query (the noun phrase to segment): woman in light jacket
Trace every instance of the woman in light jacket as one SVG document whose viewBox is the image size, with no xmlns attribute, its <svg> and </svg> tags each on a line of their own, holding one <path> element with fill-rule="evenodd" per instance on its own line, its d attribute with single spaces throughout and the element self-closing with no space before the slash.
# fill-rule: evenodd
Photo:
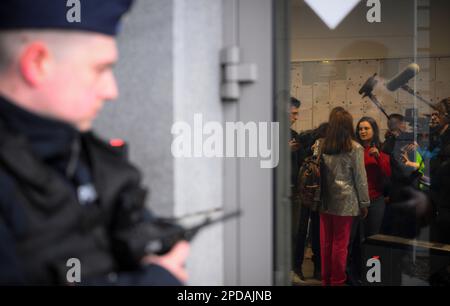
<svg viewBox="0 0 450 306">
<path fill-rule="evenodd" d="M 320 232 L 322 263 L 322 282 L 324 286 L 329 285 L 333 286 L 344 285 L 346 280 L 346 265 L 349 241 L 353 219 L 361 214 L 362 219 L 366 217 L 370 203 L 366 173 L 364 162 L 364 148 L 354 140 L 352 115 L 340 106 L 331 111 L 329 119 L 329 127 L 326 137 L 318 141 L 315 146 L 316 151 L 320 151 L 323 159 L 323 189 L 320 216 Z"/>
</svg>

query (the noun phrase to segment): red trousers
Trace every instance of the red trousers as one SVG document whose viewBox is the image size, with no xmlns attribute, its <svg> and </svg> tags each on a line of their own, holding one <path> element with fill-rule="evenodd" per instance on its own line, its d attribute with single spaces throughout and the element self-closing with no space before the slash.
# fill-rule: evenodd
<svg viewBox="0 0 450 306">
<path fill-rule="evenodd" d="M 320 233 L 321 261 L 322 265 L 321 269 L 322 277 L 322 284 L 325 286 L 329 285 L 334 286 L 344 285 L 346 280 L 346 266 L 348 251 L 348 247 L 353 220 L 353 216 L 340 216 L 322 213 L 320 215 Z"/>
</svg>

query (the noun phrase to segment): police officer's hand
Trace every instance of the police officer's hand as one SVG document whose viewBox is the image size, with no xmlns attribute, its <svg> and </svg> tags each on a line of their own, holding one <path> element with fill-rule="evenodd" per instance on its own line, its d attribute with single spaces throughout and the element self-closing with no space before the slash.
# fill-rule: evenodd
<svg viewBox="0 0 450 306">
<path fill-rule="evenodd" d="M 174 247 L 167 254 L 160 256 L 153 255 L 144 257 L 142 264 L 156 264 L 164 268 L 181 281 L 181 282 L 186 283 L 188 279 L 188 276 L 186 271 L 185 264 L 190 248 L 190 244 L 186 241 L 181 241 L 174 245 Z"/>
</svg>

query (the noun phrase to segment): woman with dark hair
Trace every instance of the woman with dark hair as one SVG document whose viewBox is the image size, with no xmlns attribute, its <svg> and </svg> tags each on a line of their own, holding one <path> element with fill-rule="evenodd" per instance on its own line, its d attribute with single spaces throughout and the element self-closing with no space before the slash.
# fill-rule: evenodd
<svg viewBox="0 0 450 306">
<path fill-rule="evenodd" d="M 364 148 L 364 160 L 367 177 L 370 201 L 370 205 L 368 209 L 368 216 L 363 220 L 356 218 L 353 223 L 348 253 L 347 275 L 348 277 L 347 283 L 357 286 L 362 284 L 361 277 L 361 248 L 362 242 L 368 237 L 380 233 L 384 218 L 385 212 L 384 190 L 388 179 L 391 175 L 390 156 L 380 150 L 381 142 L 380 142 L 378 125 L 374 119 L 370 117 L 362 117 L 357 124 L 355 136 L 357 140 Z"/>
<path fill-rule="evenodd" d="M 378 125 L 374 119 L 370 117 L 362 117 L 359 121 L 356 127 L 356 139 L 364 148 L 364 160 L 369 190 L 370 204 L 368 215 L 363 224 L 364 236 L 367 237 L 380 233 L 385 209 L 385 204 L 383 192 L 386 182 L 391 175 L 390 161 L 389 157 L 390 156 L 380 151 L 381 142 L 380 142 Z"/>
<path fill-rule="evenodd" d="M 355 216 L 362 215 L 365 219 L 370 204 L 364 160 L 364 148 L 354 140 L 353 121 L 351 114 L 341 107 L 333 109 L 330 114 L 326 137 L 317 141 L 315 145 L 315 154 L 321 154 L 323 162 L 323 189 L 320 213 L 320 235 L 322 262 L 322 285 L 344 285 L 346 280 L 346 265 L 351 228 Z"/>
</svg>

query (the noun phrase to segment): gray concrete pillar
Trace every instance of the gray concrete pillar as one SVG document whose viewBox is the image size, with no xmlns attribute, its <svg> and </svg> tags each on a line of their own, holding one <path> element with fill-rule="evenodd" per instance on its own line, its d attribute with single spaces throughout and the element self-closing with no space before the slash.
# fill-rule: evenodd
<svg viewBox="0 0 450 306">
<path fill-rule="evenodd" d="M 156 214 L 179 217 L 190 216 L 197 220 L 200 214 L 220 210 L 223 205 L 223 161 L 219 158 L 174 158 L 171 152 L 171 146 L 174 136 L 170 133 L 174 122 L 185 121 L 193 128 L 194 114 L 202 114 L 203 123 L 210 121 L 222 122 L 222 107 L 219 94 L 220 78 L 220 67 L 219 56 L 222 45 L 222 11 L 221 0 L 141 0 L 136 2 L 132 12 L 125 19 L 122 32 L 118 40 L 120 55 L 120 60 L 115 70 L 120 92 L 120 100 L 107 104 L 94 128 L 105 138 L 122 138 L 128 142 L 130 158 L 141 170 L 144 176 L 144 184 L 150 188 L 151 195 L 147 204 Z M 220 224 L 201 232 L 192 244 L 192 249 L 188 264 L 190 276 L 189 285 L 223 285 L 223 229 Z"/>
</svg>

